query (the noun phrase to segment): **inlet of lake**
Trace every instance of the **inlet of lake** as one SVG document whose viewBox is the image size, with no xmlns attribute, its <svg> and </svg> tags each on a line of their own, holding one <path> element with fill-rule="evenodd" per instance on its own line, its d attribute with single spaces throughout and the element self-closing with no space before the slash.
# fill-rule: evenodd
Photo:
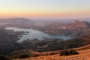
<svg viewBox="0 0 90 60">
<path fill-rule="evenodd" d="M 27 29 L 14 27 L 6 27 L 8 28 L 4 28 L 10 30 L 19 31 L 20 32 L 21 31 L 28 32 L 30 33 L 26 33 L 24 36 L 23 34 L 21 38 L 20 36 L 20 40 L 19 38 L 18 42 L 21 42 L 27 39 L 31 39 L 29 40 L 34 39 L 35 39 L 35 38 L 39 40 L 43 40 L 45 39 L 42 37 L 48 38 L 57 39 L 55 38 L 60 39 L 66 40 L 74 38 L 70 36 L 55 35 L 51 35 L 38 30 L 31 29 Z"/>
</svg>

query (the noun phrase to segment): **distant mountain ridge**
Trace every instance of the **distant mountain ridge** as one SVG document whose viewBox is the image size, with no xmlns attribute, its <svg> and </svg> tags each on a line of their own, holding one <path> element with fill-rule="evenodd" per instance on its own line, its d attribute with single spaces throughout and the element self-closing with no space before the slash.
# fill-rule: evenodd
<svg viewBox="0 0 90 60">
<path fill-rule="evenodd" d="M 89 23 L 85 21 L 80 21 L 76 20 L 72 22 L 67 24 L 63 23 L 65 24 L 58 23 L 60 22 L 52 24 L 42 28 L 44 29 L 41 31 L 43 31 L 50 34 L 55 34 L 64 35 L 68 35 L 76 37 L 77 36 L 81 36 L 83 34 L 89 34 L 90 32 L 90 23 Z"/>
<path fill-rule="evenodd" d="M 80 36 L 84 34 L 87 35 L 85 34 L 90 34 L 90 23 L 86 21 L 74 20 L 73 22 L 69 23 L 55 22 L 51 23 L 45 22 L 38 22 L 32 21 L 28 19 L 24 18 L 11 18 L 7 19 L 2 19 L 1 18 L 0 23 L 11 23 L 6 25 L 1 25 L 1 27 L 4 26 L 5 27 L 9 27 L 7 26 L 11 27 L 15 27 L 26 28 L 31 28 L 39 30 L 49 34 L 63 35 L 70 36 L 74 36 L 75 37 Z"/>
<path fill-rule="evenodd" d="M 31 20 L 26 18 L 9 18 L 7 19 L 0 19 L 0 23 L 26 23 L 31 22 Z"/>
</svg>

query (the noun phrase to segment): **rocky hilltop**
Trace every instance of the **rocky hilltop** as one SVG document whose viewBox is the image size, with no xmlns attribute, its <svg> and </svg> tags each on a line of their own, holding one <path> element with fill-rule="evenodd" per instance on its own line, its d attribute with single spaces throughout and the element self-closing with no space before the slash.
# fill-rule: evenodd
<svg viewBox="0 0 90 60">
<path fill-rule="evenodd" d="M 89 28 L 87 22 L 85 21 L 80 21 L 76 20 L 72 22 L 71 25 L 72 26 L 75 26 L 75 28 Z M 73 27 L 71 27 L 71 28 L 72 28 Z"/>
<path fill-rule="evenodd" d="M 67 24 L 63 23 L 64 24 L 58 23 L 56 23 L 43 27 L 42 31 L 43 31 L 50 34 L 57 34 L 61 35 L 74 36 L 75 37 L 80 36 L 84 34 L 89 34 L 90 30 L 90 23 L 89 23 L 85 21 L 80 21 L 76 20 L 72 22 Z"/>
</svg>

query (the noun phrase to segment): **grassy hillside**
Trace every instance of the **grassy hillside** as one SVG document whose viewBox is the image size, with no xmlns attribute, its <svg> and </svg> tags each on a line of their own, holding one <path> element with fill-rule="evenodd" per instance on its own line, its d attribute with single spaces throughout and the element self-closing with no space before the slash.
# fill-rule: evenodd
<svg viewBox="0 0 90 60">
<path fill-rule="evenodd" d="M 52 52 L 43 52 L 42 54 L 47 54 L 49 55 L 45 55 L 34 57 L 25 58 L 24 60 L 86 60 L 90 60 L 90 47 L 89 49 L 83 50 L 78 50 L 79 55 L 78 53 L 78 55 L 74 55 L 64 56 L 60 56 L 58 53 L 58 51 L 56 51 L 56 54 L 49 54 Z M 78 49 L 87 48 L 85 46 L 83 47 L 78 48 Z M 14 60 L 22 60 L 24 59 L 11 59 Z M 36 52 L 37 54 L 41 54 L 39 52 L 38 53 Z M 90 46 L 89 44 L 88 46 Z M 54 50 L 54 52 L 55 52 L 55 51 Z"/>
</svg>

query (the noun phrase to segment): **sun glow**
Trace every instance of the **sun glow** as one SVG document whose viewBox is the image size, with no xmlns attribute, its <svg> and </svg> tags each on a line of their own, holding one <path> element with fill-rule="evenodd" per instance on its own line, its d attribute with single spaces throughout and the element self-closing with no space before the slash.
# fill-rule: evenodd
<svg viewBox="0 0 90 60">
<path fill-rule="evenodd" d="M 0 1 L 0 17 L 5 17 L 3 18 L 10 17 L 89 17 L 90 15 L 90 9 L 89 5 L 90 7 L 89 1 L 90 3 L 90 0 L 79 0 L 81 1 L 75 0 L 76 1 L 72 0 L 74 1 L 66 0 L 61 1 L 63 0 L 51 0 L 53 1 L 49 0 L 51 1 L 44 0 L 46 1 L 42 0 L 37 0 L 39 1 L 33 0 L 28 1 L 30 0 L 22 0 L 24 1 L 20 0 L 11 1 L 13 0 L 6 0 L 8 1 L 2 0 L 4 1 Z"/>
</svg>

